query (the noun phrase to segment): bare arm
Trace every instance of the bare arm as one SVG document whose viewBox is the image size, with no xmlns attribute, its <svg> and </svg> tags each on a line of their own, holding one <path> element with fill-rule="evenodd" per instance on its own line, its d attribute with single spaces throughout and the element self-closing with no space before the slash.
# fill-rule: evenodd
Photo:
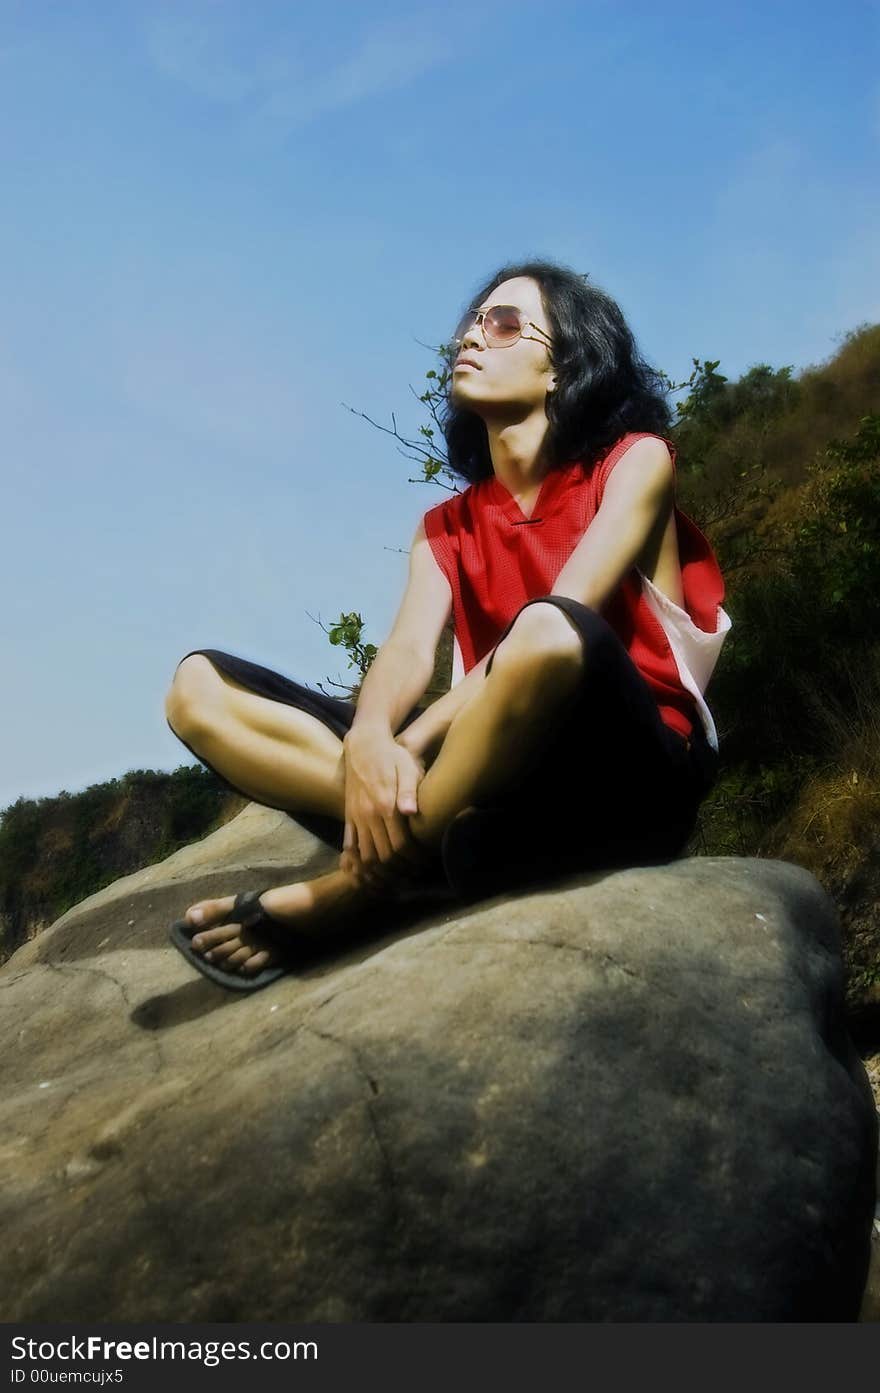
<svg viewBox="0 0 880 1393">
<path fill-rule="evenodd" d="M 367 729 L 375 729 L 392 738 L 405 716 L 426 690 L 433 672 L 434 659 L 427 659 L 422 651 L 401 640 L 390 636 L 381 646 L 362 684 L 351 729 L 360 732 Z"/>
<path fill-rule="evenodd" d="M 634 443 L 615 466 L 606 485 L 602 502 L 594 518 L 557 577 L 551 594 L 572 598 L 599 611 L 641 554 L 652 535 L 662 535 L 674 503 L 674 474 L 671 456 L 664 442 L 654 439 L 644 439 Z"/>
<path fill-rule="evenodd" d="M 423 711 L 397 738 L 398 742 L 418 757 L 431 762 L 438 752 L 453 720 L 459 711 L 479 688 L 483 680 L 490 654 L 488 652 L 457 684 Z"/>
<path fill-rule="evenodd" d="M 371 728 L 393 737 L 405 716 L 426 690 L 433 674 L 437 642 L 451 610 L 451 591 L 431 552 L 421 521 L 412 544 L 407 587 L 389 637 L 381 646 L 362 684 L 351 731 Z"/>
<path fill-rule="evenodd" d="M 364 680 L 352 726 L 343 741 L 345 764 L 345 824 L 341 865 L 352 869 L 356 863 L 367 868 L 411 854 L 411 836 L 406 815 L 417 811 L 416 789 L 425 771 L 423 761 L 395 740 L 394 733 L 417 699 L 425 692 L 433 672 L 436 646 L 451 609 L 451 589 L 432 554 L 421 522 L 412 543 L 408 585 L 389 637 L 381 647 Z"/>
</svg>

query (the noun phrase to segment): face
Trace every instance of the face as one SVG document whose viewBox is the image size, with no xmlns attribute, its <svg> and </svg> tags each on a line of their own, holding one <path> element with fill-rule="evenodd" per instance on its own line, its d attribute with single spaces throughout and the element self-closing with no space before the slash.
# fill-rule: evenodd
<svg viewBox="0 0 880 1393">
<path fill-rule="evenodd" d="M 472 359 L 475 366 L 460 365 L 453 368 L 451 394 L 454 404 L 483 416 L 501 414 L 522 416 L 537 408 L 543 408 L 548 390 L 556 383 L 547 341 L 528 325 L 512 345 L 491 346 L 487 343 L 482 324 L 473 326 L 465 333 L 456 358 Z M 475 308 L 488 309 L 495 305 L 513 305 L 552 341 L 552 331 L 542 303 L 538 283 L 525 276 L 504 281 Z"/>
</svg>

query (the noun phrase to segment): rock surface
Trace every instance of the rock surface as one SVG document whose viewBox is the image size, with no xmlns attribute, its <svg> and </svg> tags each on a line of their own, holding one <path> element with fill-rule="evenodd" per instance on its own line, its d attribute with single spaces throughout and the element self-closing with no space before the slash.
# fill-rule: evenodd
<svg viewBox="0 0 880 1393">
<path fill-rule="evenodd" d="M 253 805 L 211 837 L 91 897 L 17 952 L 0 972 L 3 1071 L 0 1277 L 7 1321 L 848 1321 L 857 1319 L 867 1271 L 878 1125 L 866 1074 L 844 1031 L 837 914 L 813 876 L 784 861 L 703 858 L 570 879 L 504 900 L 393 911 L 376 931 L 251 997 L 229 994 L 194 973 L 167 942 L 167 924 L 196 899 L 316 874 L 337 857 L 285 816 Z"/>
</svg>

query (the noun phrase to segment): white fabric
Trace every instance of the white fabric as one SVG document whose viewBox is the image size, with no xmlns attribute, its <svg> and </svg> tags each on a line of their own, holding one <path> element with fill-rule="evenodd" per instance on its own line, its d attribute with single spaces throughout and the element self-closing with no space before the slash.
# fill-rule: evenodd
<svg viewBox="0 0 880 1393">
<path fill-rule="evenodd" d="M 709 744 L 717 752 L 719 747 L 717 733 L 713 718 L 703 695 L 716 665 L 726 636 L 731 627 L 730 617 L 722 607 L 718 605 L 717 626 L 715 633 L 708 633 L 697 627 L 690 615 L 661 591 L 642 573 L 638 571 L 646 601 L 666 634 L 677 665 L 682 685 L 693 694 Z"/>
<path fill-rule="evenodd" d="M 457 637 L 453 632 L 453 649 L 452 658 L 451 687 L 454 687 L 465 675 L 463 658 Z"/>
</svg>

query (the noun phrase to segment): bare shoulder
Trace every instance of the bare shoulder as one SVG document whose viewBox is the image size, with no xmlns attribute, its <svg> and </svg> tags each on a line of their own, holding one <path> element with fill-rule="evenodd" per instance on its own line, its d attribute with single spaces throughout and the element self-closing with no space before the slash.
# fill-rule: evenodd
<svg viewBox="0 0 880 1393">
<path fill-rule="evenodd" d="M 609 473 L 605 487 L 605 496 L 611 496 L 627 494 L 631 499 L 646 494 L 659 500 L 672 493 L 674 482 L 674 467 L 671 453 L 665 441 L 655 436 L 645 436 L 635 441 L 625 450 Z"/>
<path fill-rule="evenodd" d="M 636 440 L 626 449 L 621 457 L 620 464 L 624 461 L 638 461 L 643 467 L 654 464 L 658 466 L 665 465 L 672 467 L 672 455 L 666 443 L 662 438 L 652 435 L 646 435 Z"/>
</svg>

